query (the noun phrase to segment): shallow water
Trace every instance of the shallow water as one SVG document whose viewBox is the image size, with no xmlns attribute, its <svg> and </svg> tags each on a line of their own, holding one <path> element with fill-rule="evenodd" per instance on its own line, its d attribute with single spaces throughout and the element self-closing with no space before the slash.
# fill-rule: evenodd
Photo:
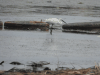
<svg viewBox="0 0 100 75">
<path fill-rule="evenodd" d="M 99 6 L 100 1 L 99 0 L 93 1 L 95 0 L 90 1 L 84 0 L 85 1 L 81 0 L 83 1 L 77 0 L 61 0 L 63 1 L 57 0 L 48 0 L 52 2 L 50 3 L 46 0 L 41 0 L 43 1 L 39 0 L 38 1 L 36 0 L 20 0 L 22 1 L 18 0 L 17 1 L 15 0 L 12 1 L 12 0 L 3 1 L 5 0 L 0 0 L 0 16 L 14 15 L 18 16 L 18 15 L 22 16 L 21 15 L 25 16 L 24 15 L 32 14 L 30 15 L 37 14 L 50 14 L 59 15 L 63 15 L 78 16 L 89 16 L 96 17 L 100 17 L 100 12 L 99 14 L 100 10 L 99 11 L 100 7 L 100 4 Z M 82 4 L 78 4 L 81 2 L 82 2 Z"/>
<path fill-rule="evenodd" d="M 4 60 L 5 62 L 3 68 L 1 65 L 0 69 L 9 70 L 12 66 L 8 64 L 13 61 L 18 61 L 27 65 L 27 62 L 35 61 L 33 62 L 45 61 L 50 62 L 50 68 L 53 70 L 58 67 L 63 67 L 61 66 L 68 67 L 74 67 L 70 64 L 72 63 L 75 67 L 75 68 L 79 68 L 83 67 L 84 68 L 93 66 L 95 62 L 98 63 L 100 62 L 99 60 L 100 54 L 100 50 L 99 52 L 100 46 L 100 38 L 98 36 L 100 35 L 95 35 L 79 34 L 69 33 L 65 33 L 60 30 L 53 30 L 53 32 L 51 36 L 49 32 L 33 31 L 27 31 L 7 30 L 3 30 L 5 31 L 0 31 L 0 51 L 1 49 L 0 56 L 0 61 Z M 24 66 L 23 66 L 24 68 L 26 67 Z M 47 66 L 49 66 L 48 64 Z"/>
<path fill-rule="evenodd" d="M 3 28 L 4 29 L 0 31 L 0 61 L 2 61 L 4 60 L 5 62 L 3 66 L 1 64 L 0 69 L 3 70 L 8 70 L 12 68 L 13 67 L 26 68 L 28 67 L 24 65 L 27 65 L 28 63 L 26 62 L 31 62 L 31 61 L 35 62 L 44 61 L 50 62 L 50 65 L 45 65 L 48 66 L 53 70 L 58 67 L 68 67 L 73 68 L 73 64 L 75 68 L 85 68 L 90 67 L 95 65 L 95 62 L 98 63 L 100 62 L 99 60 L 100 52 L 99 50 L 100 46 L 100 42 L 99 35 L 75 33 L 64 32 L 63 33 L 61 29 L 59 30 L 52 30 L 52 35 L 50 34 L 50 30 L 48 31 L 33 30 L 29 31 L 21 30 L 6 30 Z M 7 16 L 1 16 L 0 18 L 3 22 L 8 21 L 26 21 L 35 20 L 35 21 L 48 18 L 61 18 L 68 23 L 78 22 L 99 21 L 100 19 L 100 18 L 94 17 L 89 17 L 75 16 L 59 15 L 35 14 L 34 15 L 16 16 L 11 16 L 13 17 Z M 26 64 L 21 66 L 12 65 L 8 64 L 13 61 L 17 61 Z M 29 66 L 28 68 L 30 68 Z"/>
</svg>

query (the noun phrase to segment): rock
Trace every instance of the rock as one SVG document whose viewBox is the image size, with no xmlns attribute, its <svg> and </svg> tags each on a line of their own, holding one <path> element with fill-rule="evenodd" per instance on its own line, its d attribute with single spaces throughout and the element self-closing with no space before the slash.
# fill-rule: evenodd
<svg viewBox="0 0 100 75">
<path fill-rule="evenodd" d="M 14 61 L 15 62 L 11 62 L 10 64 L 17 65 L 24 65 L 22 63 Z"/>
<path fill-rule="evenodd" d="M 0 64 L 1 66 L 4 62 L 3 60 Z"/>
<path fill-rule="evenodd" d="M 41 67 L 44 66 L 40 63 L 37 63 L 33 62 L 28 65 L 27 66 L 37 67 Z"/>
<path fill-rule="evenodd" d="M 52 70 L 48 67 L 45 67 L 44 70 Z"/>
<path fill-rule="evenodd" d="M 38 28 L 42 30 L 47 30 L 49 28 L 49 24 L 46 23 L 41 21 L 8 21 L 4 23 L 4 28 L 7 29 L 12 29 L 25 30 L 36 30 Z"/>
<path fill-rule="evenodd" d="M 81 22 L 77 23 L 71 23 L 65 24 L 61 27 L 64 29 L 74 29 L 77 30 L 75 29 L 87 30 L 91 29 L 100 28 L 100 22 Z"/>
<path fill-rule="evenodd" d="M 38 67 L 42 67 L 43 65 L 47 65 L 51 63 L 45 61 L 41 61 L 37 63 L 35 62 L 33 62 L 26 66 L 29 66 Z"/>
<path fill-rule="evenodd" d="M 4 22 L 0 21 L 0 29 L 2 29 L 3 23 Z"/>
<path fill-rule="evenodd" d="M 40 61 L 39 63 L 43 65 L 47 65 L 51 63 L 44 61 Z"/>
<path fill-rule="evenodd" d="M 22 69 L 14 67 L 11 69 L 7 71 L 10 72 L 17 72 L 26 73 L 32 71 L 29 69 Z"/>
<path fill-rule="evenodd" d="M 56 70 L 69 70 L 69 68 L 67 67 L 60 67 L 56 68 Z"/>
</svg>

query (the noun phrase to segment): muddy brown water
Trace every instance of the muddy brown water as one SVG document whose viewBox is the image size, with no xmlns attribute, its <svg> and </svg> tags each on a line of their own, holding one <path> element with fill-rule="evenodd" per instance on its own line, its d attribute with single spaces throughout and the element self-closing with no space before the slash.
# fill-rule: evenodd
<svg viewBox="0 0 100 75">
<path fill-rule="evenodd" d="M 2 30 L 0 30 L 0 62 L 3 61 L 5 61 L 3 65 L 0 65 L 0 70 L 8 70 L 14 67 L 23 68 L 32 68 L 27 66 L 31 61 L 35 62 L 44 61 L 50 62 L 50 64 L 45 66 L 49 67 L 53 70 L 58 67 L 66 67 L 73 68 L 73 66 L 76 68 L 85 68 L 90 67 L 95 65 L 95 61 L 97 63 L 100 63 L 100 42 L 100 38 L 99 34 L 90 34 L 84 33 L 84 31 L 81 32 L 83 33 L 77 33 L 77 31 L 70 30 L 73 31 L 70 33 L 67 29 L 67 32 L 63 32 L 61 28 L 61 26 L 59 30 L 52 30 L 52 35 L 50 34 L 50 30 L 48 31 L 41 31 L 40 29 L 34 30 L 12 30 L 4 29 L 4 24 Z M 49 7 L 51 8 L 41 7 L 35 7 L 31 4 L 29 2 L 25 3 L 25 5 L 21 5 L 18 1 L 14 3 L 18 3 L 17 4 L 13 5 L 9 1 L 5 3 L 1 0 L 0 9 L 3 11 L 0 11 L 0 21 L 4 22 L 3 23 L 7 21 L 41 21 L 41 19 L 56 18 L 61 18 L 67 23 L 83 22 L 87 22 L 100 21 L 100 17 L 99 19 L 100 14 L 99 11 L 100 13 L 99 7 L 95 7 L 94 9 L 76 9 Z M 24 64 L 26 65 L 14 65 L 8 64 L 14 61 L 17 61 Z M 22 1 L 22 4 L 23 4 L 24 1 Z M 3 6 L 2 1 L 4 4 Z M 99 31 L 100 31 L 100 30 L 96 30 Z"/>
</svg>

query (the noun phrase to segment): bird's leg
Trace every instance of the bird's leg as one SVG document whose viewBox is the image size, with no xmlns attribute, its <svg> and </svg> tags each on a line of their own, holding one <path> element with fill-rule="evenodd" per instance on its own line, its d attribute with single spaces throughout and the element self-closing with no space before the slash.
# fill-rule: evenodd
<svg viewBox="0 0 100 75">
<path fill-rule="evenodd" d="M 42 23 L 42 18 L 41 21 Z"/>
<path fill-rule="evenodd" d="M 50 33 L 52 36 L 52 29 L 50 29 Z"/>
</svg>

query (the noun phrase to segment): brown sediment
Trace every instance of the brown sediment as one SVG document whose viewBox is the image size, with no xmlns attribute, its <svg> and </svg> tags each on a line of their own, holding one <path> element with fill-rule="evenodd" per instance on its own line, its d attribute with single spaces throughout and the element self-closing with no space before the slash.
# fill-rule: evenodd
<svg viewBox="0 0 100 75">
<path fill-rule="evenodd" d="M 44 23 L 46 22 L 38 21 L 30 21 L 30 23 Z"/>
<path fill-rule="evenodd" d="M 95 64 L 94 68 L 78 69 L 71 69 L 67 68 L 66 70 L 57 70 L 55 71 L 47 70 L 32 72 L 33 71 L 27 72 L 25 70 L 21 71 L 19 69 L 19 73 L 18 71 L 0 71 L 0 74 L 3 75 L 100 75 L 100 67 L 96 65 Z"/>
<path fill-rule="evenodd" d="M 80 70 L 69 69 L 56 71 L 52 71 L 48 70 L 36 72 L 12 72 L 0 71 L 0 74 L 3 75 L 100 75 L 99 70 L 100 72 L 100 70 L 96 69 L 97 68 L 93 69 L 89 68 L 87 69 L 78 69 Z"/>
<path fill-rule="evenodd" d="M 42 27 L 47 26 L 48 26 L 50 25 L 44 22 L 38 21 L 8 21 L 4 23 L 5 26 L 10 25 L 8 26 L 13 25 L 13 26 L 16 25 L 20 25 L 20 26 L 24 25 L 28 25 L 35 26 L 35 25 L 40 26 L 44 26 Z"/>
<path fill-rule="evenodd" d="M 0 21 L 0 29 L 2 29 L 3 23 L 4 22 Z"/>
<path fill-rule="evenodd" d="M 25 30 L 34 30 L 38 28 L 42 30 L 43 31 L 48 31 L 49 30 L 48 27 L 49 29 L 49 24 L 46 23 L 41 21 L 8 21 L 4 23 L 4 28 L 7 29 L 12 29 Z"/>
</svg>

